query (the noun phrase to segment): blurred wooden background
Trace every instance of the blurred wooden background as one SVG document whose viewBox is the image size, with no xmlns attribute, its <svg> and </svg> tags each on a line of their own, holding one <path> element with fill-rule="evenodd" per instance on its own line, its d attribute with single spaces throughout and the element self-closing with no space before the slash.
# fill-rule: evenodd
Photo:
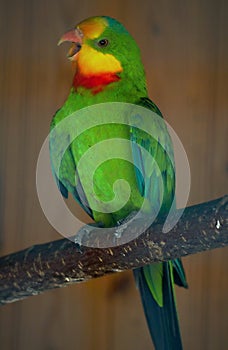
<svg viewBox="0 0 228 350">
<path fill-rule="evenodd" d="M 62 33 L 86 17 L 105 14 L 115 17 L 125 24 L 140 46 L 147 74 L 151 98 L 158 104 L 167 119 L 179 135 L 186 149 L 191 167 L 192 183 L 189 205 L 212 199 L 227 193 L 227 166 L 228 56 L 228 27 L 227 22 L 228 2 L 224 0 L 185 0 L 135 1 L 73 0 L 29 0 L 11 1 L 1 0 L 0 5 L 0 97 L 0 244 L 1 254 L 6 254 L 35 244 L 60 238 L 44 217 L 37 198 L 35 180 L 36 163 L 41 145 L 48 132 L 50 121 L 57 108 L 61 106 L 68 93 L 72 78 L 71 68 L 65 57 L 66 47 L 58 48 L 56 44 Z M 138 294 L 131 273 L 127 272 L 87 283 L 49 292 L 14 304 L 4 306 L 0 310 L 0 347 L 4 350 L 60 350 L 64 349 L 99 350 L 153 349 L 148 333 Z M 177 295 L 184 346 L 185 350 L 196 349 L 223 349 L 228 342 L 227 329 L 227 248 L 185 258 L 184 262 L 190 287 L 188 291 L 177 289 Z"/>
</svg>

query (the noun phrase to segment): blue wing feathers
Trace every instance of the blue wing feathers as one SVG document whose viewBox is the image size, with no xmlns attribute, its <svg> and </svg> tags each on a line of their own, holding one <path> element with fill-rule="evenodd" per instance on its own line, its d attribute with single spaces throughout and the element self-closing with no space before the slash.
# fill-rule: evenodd
<svg viewBox="0 0 228 350">
<path fill-rule="evenodd" d="M 145 278 L 143 268 L 141 268 L 134 270 L 134 275 L 140 292 L 143 305 L 150 333 L 156 350 L 181 350 L 182 346 L 181 337 L 179 329 L 178 319 L 175 302 L 174 288 L 173 286 L 172 279 L 171 262 L 164 262 L 163 265 L 163 305 L 161 308 L 156 302 L 151 293 Z"/>
<path fill-rule="evenodd" d="M 175 284 L 176 284 L 181 287 L 188 288 L 188 284 L 187 283 L 185 274 L 183 266 L 181 259 L 176 259 L 172 261 L 174 276 L 174 280 Z"/>
</svg>

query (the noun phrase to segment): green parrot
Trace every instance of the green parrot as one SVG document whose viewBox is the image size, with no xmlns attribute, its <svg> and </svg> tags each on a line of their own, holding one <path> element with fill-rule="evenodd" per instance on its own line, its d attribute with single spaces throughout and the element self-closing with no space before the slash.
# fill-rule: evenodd
<svg viewBox="0 0 228 350">
<path fill-rule="evenodd" d="M 62 195 L 67 198 L 69 192 L 95 222 L 106 228 L 116 226 L 138 211 L 146 200 L 145 211 L 149 213 L 159 209 L 159 215 L 168 212 L 174 200 L 175 188 L 175 171 L 172 159 L 173 155 L 171 140 L 159 109 L 148 97 L 144 69 L 137 44 L 122 24 L 110 17 L 100 16 L 87 19 L 83 21 L 62 36 L 59 43 L 68 42 L 73 43 L 67 55 L 74 67 L 75 73 L 71 90 L 69 95 L 63 106 L 54 115 L 51 125 L 51 131 L 73 113 L 101 103 L 118 102 L 140 106 L 155 113 L 158 118 L 152 121 L 152 127 L 156 134 L 160 134 L 169 152 L 169 156 L 155 137 L 151 137 L 145 131 L 131 125 L 112 122 L 100 125 L 95 125 L 74 138 L 70 131 L 78 127 L 73 124 L 62 133 L 61 128 L 50 137 L 50 154 L 53 173 Z M 172 261 L 154 264 L 135 269 L 134 274 L 140 293 L 150 333 L 156 349 L 163 350 L 175 350 L 182 349 L 174 290 L 174 283 L 187 288 L 184 270 L 180 259 Z M 112 140 L 116 138 L 128 140 L 130 144 L 120 143 L 112 147 L 112 142 L 104 146 L 107 154 L 115 147 L 119 151 L 126 154 L 131 161 L 124 159 L 112 158 L 102 163 L 94 174 L 93 181 L 94 193 L 88 184 L 91 175 L 89 157 L 86 169 L 79 168 L 80 160 L 90 147 L 108 139 Z M 113 207 L 112 211 L 105 211 L 103 205 L 93 208 L 94 194 L 104 204 L 113 200 L 114 194 L 113 186 L 117 179 L 125 179 L 130 186 L 131 192 L 123 207 Z M 138 145 L 142 146 L 156 160 L 158 167 L 144 159 L 141 149 Z M 119 189 L 117 199 L 117 205 L 125 196 L 125 187 Z M 70 139 L 67 150 L 63 145 L 63 139 Z M 57 165 L 57 158 L 61 155 L 61 166 Z"/>
</svg>

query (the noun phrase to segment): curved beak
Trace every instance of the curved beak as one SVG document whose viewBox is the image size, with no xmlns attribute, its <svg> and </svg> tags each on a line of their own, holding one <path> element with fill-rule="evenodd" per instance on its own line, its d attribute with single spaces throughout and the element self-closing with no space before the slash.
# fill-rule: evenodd
<svg viewBox="0 0 228 350">
<path fill-rule="evenodd" d="M 78 52 L 79 52 L 82 46 L 83 33 L 82 32 L 79 28 L 76 28 L 65 33 L 60 39 L 58 43 L 58 45 L 62 44 L 64 42 L 70 42 L 73 44 L 70 49 L 67 55 L 67 57 L 71 60 L 73 60 Z"/>
</svg>

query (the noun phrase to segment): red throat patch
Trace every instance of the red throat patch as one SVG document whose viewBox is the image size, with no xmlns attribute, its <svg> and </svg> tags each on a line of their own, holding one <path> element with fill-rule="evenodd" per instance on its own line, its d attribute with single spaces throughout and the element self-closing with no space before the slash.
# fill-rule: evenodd
<svg viewBox="0 0 228 350">
<path fill-rule="evenodd" d="M 96 94 L 102 91 L 108 84 L 119 81 L 120 77 L 116 74 L 112 73 L 104 73 L 99 75 L 83 76 L 81 75 L 77 72 L 75 75 L 73 82 L 73 86 L 76 91 L 79 87 L 83 87 L 90 90 L 94 94 Z"/>
</svg>

